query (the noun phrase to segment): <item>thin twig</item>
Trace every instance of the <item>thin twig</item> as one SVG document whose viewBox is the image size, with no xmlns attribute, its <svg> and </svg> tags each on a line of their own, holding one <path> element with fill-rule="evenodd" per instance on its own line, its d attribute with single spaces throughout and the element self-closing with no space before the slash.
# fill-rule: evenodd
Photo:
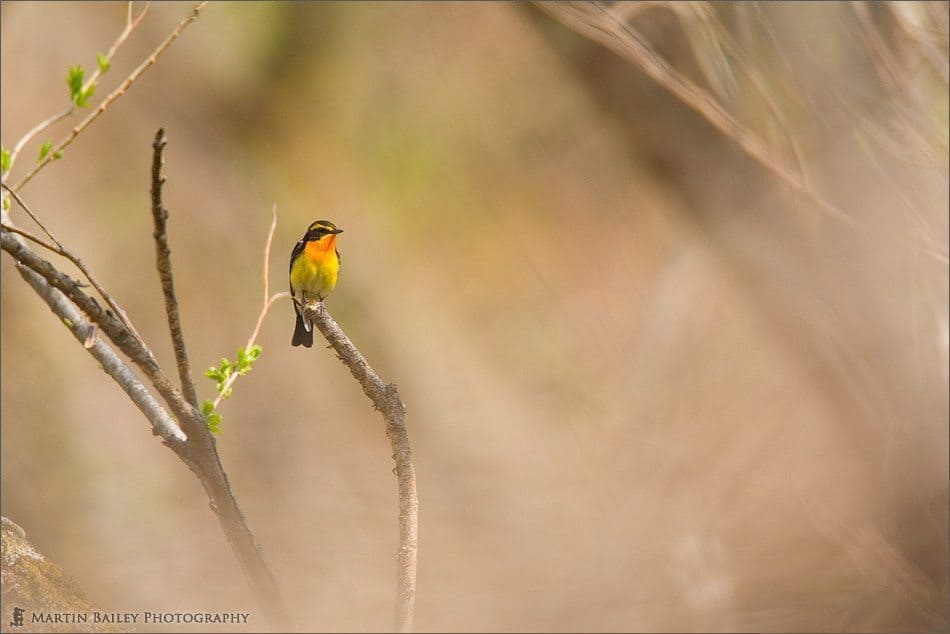
<svg viewBox="0 0 950 634">
<path fill-rule="evenodd" d="M 269 256 L 277 221 L 275 204 L 272 211 L 273 217 L 266 242 L 263 257 L 263 303 L 255 327 L 246 344 L 244 349 L 249 350 L 254 344 L 267 314 L 274 302 L 285 297 L 289 297 L 290 293 L 285 291 L 274 294 L 273 296 L 269 295 Z M 235 372 L 228 376 L 213 404 L 216 409 L 224 398 L 239 375 L 239 373 Z"/>
<path fill-rule="evenodd" d="M 72 102 L 68 107 L 40 122 L 25 134 L 14 146 L 10 155 L 10 169 L 3 176 L 3 181 L 6 181 L 18 156 L 23 147 L 36 136 L 72 114 L 77 106 Z"/>
<path fill-rule="evenodd" d="M 23 147 L 35 137 L 62 120 L 70 116 L 79 107 L 72 101 L 66 109 L 46 119 L 27 132 L 15 145 L 10 156 L 10 170 Z M 119 48 L 139 25 L 150 7 L 148 2 L 139 15 L 133 21 L 132 16 L 132 1 L 127 2 L 126 23 L 124 28 L 105 55 L 106 62 L 110 62 Z M 88 90 L 90 86 L 94 85 L 102 73 L 101 67 L 97 60 L 96 68 L 82 87 L 83 91 Z M 10 174 L 9 169 L 3 177 L 4 183 Z"/>
<path fill-rule="evenodd" d="M 60 248 L 62 248 L 61 243 L 56 239 L 45 225 L 38 218 L 32 211 L 28 205 L 20 198 L 18 194 L 5 184 L 1 184 L 0 187 L 8 192 L 17 201 L 20 206 L 29 216 L 38 227 Z"/>
<path fill-rule="evenodd" d="M 14 233 L 26 238 L 35 243 L 55 253 L 62 253 L 58 247 L 27 231 L 6 223 L 0 223 L 0 227 L 4 230 Z"/>
<path fill-rule="evenodd" d="M 162 205 L 162 186 L 166 180 L 162 172 L 164 164 L 163 151 L 167 141 L 163 129 L 158 129 L 153 144 L 153 158 L 150 190 L 152 206 L 152 213 L 155 230 L 153 235 L 156 246 L 156 263 L 162 285 L 167 318 L 180 379 L 182 392 L 188 402 L 198 408 L 198 403 L 195 387 L 191 374 L 179 313 L 177 296 L 175 292 L 166 227 L 168 212 Z"/>
<path fill-rule="evenodd" d="M 25 185 L 40 171 L 53 160 L 55 156 L 67 147 L 116 100 L 123 95 L 134 82 L 147 70 L 181 33 L 186 27 L 197 19 L 201 11 L 207 4 L 207 0 L 194 6 L 191 15 L 181 21 L 168 37 L 120 84 L 118 88 L 108 95 L 93 112 L 88 115 L 37 165 L 18 183 L 12 189 L 18 191 Z"/>
<path fill-rule="evenodd" d="M 58 241 L 38 218 L 17 192 L 3 184 L 2 187 L 13 197 L 21 208 L 27 213 L 55 244 L 55 249 L 48 244 L 39 240 L 35 237 L 20 231 L 16 232 L 25 236 L 69 260 L 79 269 L 125 326 L 128 330 L 139 342 L 144 349 L 148 350 L 148 346 L 137 330 L 124 310 L 113 297 L 92 274 L 80 258 Z"/>
<path fill-rule="evenodd" d="M 418 502 L 415 473 L 405 421 L 406 409 L 400 398 L 395 384 L 384 383 L 329 313 L 323 302 L 310 302 L 303 305 L 304 314 L 320 331 L 360 385 L 377 410 L 381 412 L 386 422 L 386 431 L 392 447 L 398 484 L 399 508 L 399 548 L 397 556 L 397 584 L 394 620 L 394 629 L 399 632 L 412 631 L 413 623 L 417 565 L 418 523 Z"/>
</svg>

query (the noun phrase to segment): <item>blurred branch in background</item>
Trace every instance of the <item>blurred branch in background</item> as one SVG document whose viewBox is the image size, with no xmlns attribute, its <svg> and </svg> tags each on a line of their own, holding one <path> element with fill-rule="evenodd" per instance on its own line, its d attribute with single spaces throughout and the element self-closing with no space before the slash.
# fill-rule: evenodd
<svg viewBox="0 0 950 634">
<path fill-rule="evenodd" d="M 748 154 L 786 183 L 804 194 L 822 210 L 849 223 L 859 223 L 852 214 L 845 211 L 814 189 L 809 179 L 803 153 L 785 114 L 747 54 L 738 49 L 727 27 L 711 4 L 663 2 L 658 3 L 558 2 L 536 2 L 538 6 L 573 30 L 607 47 L 631 62 L 732 140 Z M 921 131 L 921 110 L 915 87 L 907 85 L 910 74 L 900 65 L 874 23 L 869 8 L 862 3 L 851 3 L 860 24 L 882 83 L 895 94 L 894 104 L 901 105 L 906 97 L 914 107 L 903 107 L 902 113 L 913 133 L 912 141 L 941 145 L 940 141 Z M 677 15 L 691 44 L 695 60 L 706 80 L 724 101 L 717 99 L 665 60 L 630 22 L 644 13 L 643 9 L 665 7 Z M 791 160 L 784 158 L 751 127 L 730 111 L 728 104 L 734 90 L 733 63 L 749 77 L 787 144 Z M 913 8 L 890 8 L 895 20 L 917 45 L 918 54 L 933 66 L 942 82 L 947 84 L 947 62 L 946 51 L 908 25 Z"/>
<path fill-rule="evenodd" d="M 405 420 L 406 409 L 399 396 L 396 385 L 384 383 L 327 310 L 323 301 L 304 304 L 302 308 L 307 319 L 318 328 L 361 387 L 374 406 L 383 416 L 396 465 L 395 470 L 398 482 L 399 514 L 399 548 L 397 556 L 397 583 L 394 622 L 394 629 L 399 632 L 410 632 L 413 627 L 417 566 L 418 520 L 418 502 L 415 471 Z"/>
<path fill-rule="evenodd" d="M 858 223 L 856 219 L 830 202 L 809 186 L 804 171 L 797 173 L 753 130 L 734 117 L 726 107 L 702 88 L 670 65 L 627 20 L 626 14 L 616 12 L 604 2 L 537 2 L 540 7 L 570 28 L 585 36 L 606 46 L 636 65 L 649 76 L 701 115 L 721 132 L 733 140 L 748 154 L 793 188 L 803 193 L 825 212 L 851 224 Z M 728 68 L 728 65 L 712 65 L 709 57 L 702 57 L 700 63 L 705 68 Z M 712 13 L 704 12 L 705 19 L 700 22 L 708 29 L 713 22 Z M 711 72 L 715 82 L 722 74 Z M 677 7 L 676 3 L 668 3 L 669 7 Z"/>
<path fill-rule="evenodd" d="M 929 492 L 945 486 L 946 444 L 934 447 L 933 438 L 946 435 L 947 291 L 947 3 L 826 3 L 814 14 L 798 5 L 752 3 L 542 4 L 568 31 L 550 21 L 539 22 L 551 45 L 576 71 L 576 76 L 635 156 L 658 173 L 671 197 L 681 200 L 681 218 L 702 240 L 747 298 L 749 311 L 796 368 L 795 373 L 833 414 L 828 429 L 855 453 L 875 494 L 867 503 L 875 514 L 859 547 L 847 532 L 828 531 L 851 555 L 865 549 L 867 577 L 887 578 L 903 594 L 886 608 L 935 629 L 946 629 L 946 569 L 922 557 L 921 543 L 944 553 L 945 530 L 920 529 L 914 514 L 946 517 Z M 810 186 L 861 225 L 813 220 L 779 187 L 773 171 L 754 169 L 766 149 L 786 173 L 799 174 L 777 148 L 793 143 Z M 749 149 L 721 117 L 722 113 L 758 139 Z M 637 196 L 617 202 L 631 218 L 645 213 Z M 830 521 L 816 506 L 808 511 L 815 527 L 825 531 Z M 875 558 L 868 543 L 887 544 L 894 559 Z M 892 460 L 901 451 L 913 460 Z M 907 36 L 908 23 L 917 37 Z"/>
</svg>

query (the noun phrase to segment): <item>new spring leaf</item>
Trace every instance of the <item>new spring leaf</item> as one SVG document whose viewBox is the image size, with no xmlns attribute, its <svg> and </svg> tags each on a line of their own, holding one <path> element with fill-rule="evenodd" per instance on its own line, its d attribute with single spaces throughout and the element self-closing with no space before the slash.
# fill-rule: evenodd
<svg viewBox="0 0 950 634">
<path fill-rule="evenodd" d="M 50 152 L 52 149 L 52 145 L 51 141 L 47 140 L 40 148 L 38 157 L 37 162 L 42 162 Z"/>
<path fill-rule="evenodd" d="M 88 100 L 95 92 L 95 83 L 84 89 L 85 72 L 81 65 L 68 66 L 67 77 L 67 82 L 70 92 L 70 99 L 76 106 L 81 107 L 87 106 Z"/>
<path fill-rule="evenodd" d="M 220 434 L 222 430 L 221 430 L 220 425 L 222 421 L 222 415 L 214 411 L 214 403 L 209 399 L 205 399 L 202 404 L 202 411 L 206 418 L 209 431 L 216 434 Z"/>
</svg>

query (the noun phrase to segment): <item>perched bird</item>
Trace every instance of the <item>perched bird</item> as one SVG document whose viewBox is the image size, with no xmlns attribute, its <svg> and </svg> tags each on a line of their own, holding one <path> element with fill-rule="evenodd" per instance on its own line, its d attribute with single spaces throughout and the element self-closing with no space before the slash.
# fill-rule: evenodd
<svg viewBox="0 0 950 634">
<path fill-rule="evenodd" d="M 296 244 L 291 255 L 289 271 L 290 289 L 296 314 L 296 323 L 292 341 L 293 346 L 302 345 L 309 348 L 313 342 L 312 324 L 302 312 L 302 304 L 314 301 L 323 301 L 335 287 L 340 269 L 340 255 L 336 248 L 337 234 L 343 232 L 331 222 L 324 220 L 319 220 L 310 224 L 305 234 Z"/>
</svg>

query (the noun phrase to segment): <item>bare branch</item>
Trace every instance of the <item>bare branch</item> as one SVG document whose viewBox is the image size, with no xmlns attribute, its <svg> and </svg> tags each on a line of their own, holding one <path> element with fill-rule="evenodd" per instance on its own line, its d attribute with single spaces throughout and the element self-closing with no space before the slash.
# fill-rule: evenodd
<svg viewBox="0 0 950 634">
<path fill-rule="evenodd" d="M 68 117 L 78 108 L 72 101 L 66 109 L 42 121 L 29 131 L 15 144 L 10 156 L 10 165 L 11 169 L 23 147 L 35 137 L 62 120 Z M 106 61 L 110 62 L 118 49 L 138 26 L 148 10 L 149 4 L 147 3 L 139 15 L 133 21 L 132 16 L 132 1 L 127 3 L 126 26 L 114 42 L 105 56 Z M 83 86 L 83 90 L 86 90 L 96 82 L 103 72 L 98 62 L 95 70 Z M 10 173 L 9 169 L 2 180 L 5 182 Z"/>
<path fill-rule="evenodd" d="M 11 194 L 21 208 L 27 213 L 55 244 L 56 248 L 53 248 L 48 244 L 31 235 L 21 231 L 16 232 L 68 259 L 76 266 L 99 293 L 127 329 L 138 341 L 144 350 L 150 350 L 124 310 L 113 297 L 92 274 L 80 258 L 58 241 L 37 217 L 30 208 L 17 193 L 6 185 L 1 186 Z"/>
<path fill-rule="evenodd" d="M 153 144 L 153 158 L 151 180 L 151 188 L 152 214 L 155 227 L 154 236 L 156 247 L 156 262 L 162 285 L 166 312 L 180 379 L 182 392 L 188 402 L 198 408 L 198 402 L 194 384 L 191 374 L 184 337 L 182 332 L 177 299 L 175 292 L 167 236 L 166 223 L 169 212 L 162 206 L 161 188 L 165 181 L 162 171 L 164 164 L 163 150 L 166 144 L 164 129 L 158 129 Z"/>
<path fill-rule="evenodd" d="M 181 21 L 168 37 L 120 84 L 118 88 L 108 95 L 93 112 L 88 115 L 31 171 L 13 187 L 13 191 L 18 191 L 25 185 L 40 171 L 53 160 L 56 154 L 63 151 L 67 147 L 116 100 L 123 95 L 134 82 L 150 67 L 155 63 L 159 56 L 163 53 L 188 25 L 194 22 L 207 4 L 207 0 L 194 6 L 190 16 Z"/>
<path fill-rule="evenodd" d="M 153 434 L 160 436 L 169 447 L 178 452 L 187 437 L 134 373 L 120 358 L 112 348 L 95 335 L 97 329 L 62 292 L 53 287 L 40 275 L 18 262 L 16 266 L 18 271 L 23 278 L 47 304 L 50 308 L 66 325 L 72 333 L 98 362 L 101 367 L 119 386 L 139 409 L 151 424 Z M 4 222 L 3 229 L 10 230 Z"/>
<path fill-rule="evenodd" d="M 406 409 L 400 398 L 395 384 L 384 383 L 329 313 L 322 301 L 303 304 L 304 314 L 320 331 L 360 385 L 377 410 L 381 412 L 386 423 L 386 432 L 392 447 L 398 484 L 399 506 L 399 548 L 397 556 L 397 585 L 394 621 L 394 630 L 401 632 L 412 631 L 413 623 L 417 562 L 418 522 L 418 502 L 415 473 L 405 421 Z"/>
</svg>

